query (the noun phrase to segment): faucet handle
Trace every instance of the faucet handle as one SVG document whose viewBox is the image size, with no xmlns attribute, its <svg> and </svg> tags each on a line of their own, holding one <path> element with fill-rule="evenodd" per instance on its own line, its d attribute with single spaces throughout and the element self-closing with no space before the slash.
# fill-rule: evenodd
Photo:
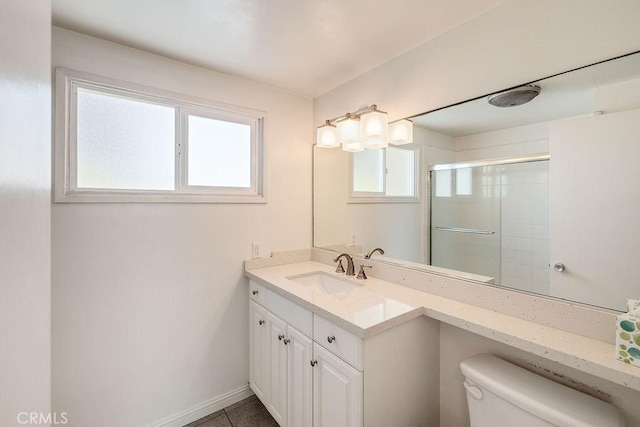
<svg viewBox="0 0 640 427">
<path fill-rule="evenodd" d="M 372 265 L 368 265 L 362 264 L 360 266 L 359 274 L 358 272 L 357 279 L 367 280 L 367 277 L 364 270 L 365 267 L 370 268 L 374 267 Z"/>
<path fill-rule="evenodd" d="M 335 271 L 337 273 L 345 273 L 345 272 L 344 268 L 342 264 L 342 260 L 340 258 L 338 261 L 338 265 Z"/>
</svg>

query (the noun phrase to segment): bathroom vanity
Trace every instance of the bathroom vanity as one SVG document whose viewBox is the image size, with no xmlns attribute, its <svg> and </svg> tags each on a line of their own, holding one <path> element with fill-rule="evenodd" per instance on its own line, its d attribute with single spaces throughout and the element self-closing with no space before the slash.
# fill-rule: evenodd
<svg viewBox="0 0 640 427">
<path fill-rule="evenodd" d="M 371 279 L 364 281 L 333 273 L 330 266 L 310 261 L 249 271 L 250 283 L 250 387 L 281 426 L 297 426 L 432 425 L 437 424 L 438 354 L 430 351 L 430 343 L 438 341 L 439 331 L 438 322 L 423 316 L 419 308 L 398 301 L 371 290 L 367 285 L 376 284 L 383 287 L 382 281 Z"/>
<path fill-rule="evenodd" d="M 282 426 L 438 425 L 440 374 L 440 329 L 443 324 L 451 325 L 525 352 L 627 388 L 634 393 L 640 390 L 640 370 L 617 361 L 613 356 L 613 344 L 588 334 L 598 334 L 598 327 L 609 328 L 607 317 L 591 325 L 588 333 L 579 333 L 568 319 L 581 319 L 582 308 L 546 300 L 545 320 L 527 317 L 539 303 L 533 296 L 501 290 L 474 293 L 474 287 L 462 280 L 390 265 L 374 259 L 366 261 L 374 266 L 369 279 L 362 281 L 334 272 L 336 266 L 331 263 L 334 253 L 316 248 L 273 255 L 269 259 L 246 261 L 245 274 L 250 280 L 250 387 Z M 524 305 L 531 309 L 517 312 Z M 355 256 L 356 265 L 364 261 Z M 442 296 L 448 292 L 459 297 Z"/>
</svg>

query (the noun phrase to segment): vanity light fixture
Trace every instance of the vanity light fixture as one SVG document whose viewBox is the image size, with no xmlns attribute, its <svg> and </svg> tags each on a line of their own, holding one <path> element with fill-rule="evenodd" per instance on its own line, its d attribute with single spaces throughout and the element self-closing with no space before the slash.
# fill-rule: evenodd
<svg viewBox="0 0 640 427">
<path fill-rule="evenodd" d="M 318 127 L 317 132 L 317 141 L 318 147 L 331 148 L 337 147 L 341 144 L 338 141 L 338 134 L 337 127 L 327 120 L 325 125 Z"/>
<path fill-rule="evenodd" d="M 401 145 L 408 144 L 413 142 L 413 124 L 411 120 L 407 119 L 402 119 L 389 123 L 389 143 L 393 145 Z"/>
<path fill-rule="evenodd" d="M 337 121 L 338 136 L 338 140 L 342 145 L 342 149 L 345 151 L 356 152 L 364 150 L 364 145 L 361 140 L 360 133 L 360 120 L 357 118 L 352 116 L 351 113 L 347 113 L 342 120 Z"/>
<path fill-rule="evenodd" d="M 377 106 L 375 104 L 371 106 L 371 110 L 363 113 L 360 117 L 360 136 L 364 143 L 366 148 L 375 149 L 388 147 L 388 122 L 387 113 L 377 110 Z"/>
<path fill-rule="evenodd" d="M 384 148 L 390 144 L 401 145 L 413 142 L 413 123 L 407 119 L 403 119 L 388 123 L 387 113 L 379 110 L 375 104 L 361 109 L 332 119 L 326 120 L 325 124 L 317 128 L 317 146 L 324 148 L 332 148 L 341 145 L 344 151 L 355 152 L 361 151 L 365 148 L 373 149 Z"/>
</svg>

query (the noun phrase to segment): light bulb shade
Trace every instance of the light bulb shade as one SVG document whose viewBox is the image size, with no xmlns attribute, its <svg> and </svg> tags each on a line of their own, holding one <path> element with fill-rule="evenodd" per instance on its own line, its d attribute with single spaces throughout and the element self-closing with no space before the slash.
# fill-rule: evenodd
<svg viewBox="0 0 640 427">
<path fill-rule="evenodd" d="M 376 149 L 377 148 L 384 148 L 388 146 L 388 123 L 387 114 L 380 111 L 375 110 L 365 113 L 360 116 L 360 134 L 361 138 L 364 142 L 366 148 Z"/>
<path fill-rule="evenodd" d="M 395 145 L 401 145 L 408 144 L 413 142 L 413 124 L 410 120 L 406 119 L 402 119 L 389 124 L 389 143 Z"/>
<path fill-rule="evenodd" d="M 358 142 L 344 143 L 342 145 L 342 150 L 345 151 L 352 152 L 356 152 L 363 151 L 364 149 L 364 143 L 360 141 L 356 141 Z"/>
<path fill-rule="evenodd" d="M 347 118 L 338 122 L 337 125 L 338 139 L 339 143 L 343 144 L 343 150 L 345 144 L 351 144 L 360 143 L 360 127 L 359 120 L 348 117 Z"/>
<path fill-rule="evenodd" d="M 324 125 L 317 128 L 317 143 L 318 147 L 325 148 L 332 148 L 337 147 L 341 144 L 338 141 L 338 132 L 336 126 L 329 123 Z"/>
</svg>

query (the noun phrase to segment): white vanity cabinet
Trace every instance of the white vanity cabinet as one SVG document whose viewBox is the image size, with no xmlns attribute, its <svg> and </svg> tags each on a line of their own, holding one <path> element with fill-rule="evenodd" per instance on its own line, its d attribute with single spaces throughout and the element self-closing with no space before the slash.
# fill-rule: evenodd
<svg viewBox="0 0 640 427">
<path fill-rule="evenodd" d="M 250 325 L 249 331 L 250 335 L 250 387 L 259 399 L 263 402 L 267 401 L 269 366 L 269 356 L 267 320 L 267 313 L 266 309 L 250 300 L 250 317 L 249 321 Z"/>
<path fill-rule="evenodd" d="M 282 427 L 352 427 L 394 425 L 402 426 L 438 425 L 439 385 L 439 323 L 422 315 L 365 339 L 346 330 L 254 282 L 250 282 L 250 387 Z"/>
<path fill-rule="evenodd" d="M 280 426 L 311 427 L 313 423 L 312 413 L 313 409 L 312 394 L 312 370 L 311 361 L 313 357 L 312 336 L 312 313 L 275 294 L 268 294 L 266 289 L 251 282 L 250 319 L 250 387 L 265 406 Z M 261 302 L 271 309 L 268 310 L 257 302 Z"/>
<path fill-rule="evenodd" d="M 313 419 L 315 427 L 338 427 L 363 426 L 363 373 L 359 371 L 318 344 L 314 342 L 314 373 L 313 377 L 314 401 Z"/>
</svg>

